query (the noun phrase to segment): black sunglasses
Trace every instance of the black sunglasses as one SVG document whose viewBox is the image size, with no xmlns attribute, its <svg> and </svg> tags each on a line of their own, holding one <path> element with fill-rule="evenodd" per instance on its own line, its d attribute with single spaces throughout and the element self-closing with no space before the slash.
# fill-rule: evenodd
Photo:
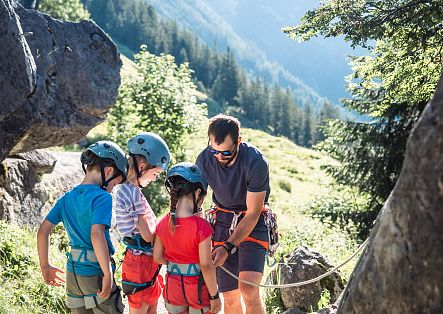
<svg viewBox="0 0 443 314">
<path fill-rule="evenodd" d="M 237 147 L 236 145 L 233 150 L 220 151 L 218 150 L 213 149 L 211 145 L 210 146 L 208 142 L 208 146 L 207 148 L 209 152 L 215 155 L 220 154 L 221 154 L 226 157 L 232 156 L 236 151 Z"/>
</svg>

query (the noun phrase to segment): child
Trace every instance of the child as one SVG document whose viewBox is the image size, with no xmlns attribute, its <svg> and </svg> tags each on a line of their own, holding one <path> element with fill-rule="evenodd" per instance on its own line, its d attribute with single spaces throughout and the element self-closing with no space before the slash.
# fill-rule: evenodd
<svg viewBox="0 0 443 314">
<path fill-rule="evenodd" d="M 119 186 L 114 196 L 114 205 L 116 216 L 117 228 L 127 247 L 122 266 L 122 279 L 123 291 L 128 297 L 130 313 L 156 313 L 158 299 L 161 293 L 161 286 L 157 276 L 161 266 L 152 261 L 152 247 L 154 240 L 156 218 L 148 202 L 141 192 L 141 188 L 146 186 L 157 178 L 160 173 L 167 169 L 170 159 L 170 153 L 167 145 L 161 137 L 153 133 L 142 133 L 128 140 L 129 161 L 128 182 Z"/>
<path fill-rule="evenodd" d="M 110 238 L 109 231 L 112 215 L 112 198 L 110 194 L 114 186 L 126 180 L 127 162 L 124 152 L 118 145 L 110 141 L 100 141 L 88 147 L 81 155 L 81 161 L 85 176 L 81 184 L 64 194 L 57 202 L 39 228 L 37 239 L 40 266 L 45 283 L 54 286 L 59 286 L 65 281 L 58 275 L 65 273 L 60 269 L 51 265 L 48 257 L 49 236 L 53 229 L 58 223 L 62 222 L 68 235 L 71 250 L 68 255 L 66 280 L 67 306 L 75 313 L 123 313 L 123 306 L 120 295 L 120 289 L 116 286 L 113 276 L 115 268 L 112 258 L 114 251 Z"/>
<path fill-rule="evenodd" d="M 197 214 L 207 192 L 207 184 L 198 167 L 192 163 L 184 162 L 174 166 L 169 170 L 165 183 L 170 195 L 170 212 L 160 220 L 156 228 L 156 236 L 154 250 L 154 260 L 158 263 L 167 264 L 166 286 L 163 292 L 166 308 L 169 313 L 216 313 L 220 311 L 221 305 L 217 288 L 215 269 L 211 257 L 211 236 L 213 232 L 212 228 L 208 222 Z"/>
</svg>

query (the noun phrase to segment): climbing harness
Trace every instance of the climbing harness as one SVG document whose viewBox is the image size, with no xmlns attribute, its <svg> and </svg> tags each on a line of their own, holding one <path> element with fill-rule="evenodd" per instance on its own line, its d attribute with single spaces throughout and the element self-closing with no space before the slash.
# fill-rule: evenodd
<svg viewBox="0 0 443 314">
<path fill-rule="evenodd" d="M 347 259 L 343 262 L 337 266 L 331 269 L 324 274 L 312 279 L 305 281 L 295 283 L 285 284 L 270 285 L 264 284 L 257 284 L 240 278 L 236 275 L 224 267 L 219 265 L 219 267 L 231 276 L 236 279 L 240 282 L 256 287 L 261 288 L 285 288 L 296 287 L 310 284 L 319 281 L 333 273 L 346 264 L 353 258 L 361 251 L 365 248 L 369 240 L 369 238 L 364 241 L 356 251 Z"/>
<path fill-rule="evenodd" d="M 125 246 L 126 246 L 126 250 L 130 249 L 134 249 L 142 251 L 147 253 L 151 253 L 152 255 L 153 249 L 153 243 L 149 242 L 147 242 L 140 236 L 142 235 L 134 235 L 136 236 L 128 237 L 129 236 L 124 237 L 122 241 Z"/>
<path fill-rule="evenodd" d="M 265 248 L 266 250 L 267 257 L 273 257 L 278 246 L 278 240 L 279 240 L 277 224 L 276 214 L 272 212 L 268 204 L 265 204 L 262 209 L 261 213 L 264 218 L 265 226 L 266 224 L 268 235 L 268 241 L 259 240 L 249 236 L 244 239 L 243 242 L 252 242 L 257 243 Z M 216 215 L 218 211 L 229 213 L 233 215 L 233 219 L 229 228 L 229 235 L 231 235 L 237 226 L 241 218 L 247 211 L 235 211 L 226 209 L 213 205 L 209 210 L 205 211 L 205 218 L 211 225 L 214 229 L 216 222 Z M 213 241 L 213 246 L 220 246 L 224 244 L 224 241 Z"/>
<path fill-rule="evenodd" d="M 168 260 L 167 265 L 166 288 L 166 294 L 165 303 L 167 310 L 171 313 L 181 313 L 178 309 L 184 309 L 189 308 L 189 313 L 204 313 L 210 310 L 209 308 L 197 309 L 192 308 L 189 304 L 184 283 L 184 277 L 198 276 L 198 283 L 197 287 L 198 299 L 198 304 L 202 304 L 202 290 L 204 283 L 203 273 L 201 271 L 200 264 L 184 264 L 169 262 Z M 186 307 L 174 305 L 169 302 L 169 292 L 168 294 L 169 287 L 168 283 L 170 275 L 180 276 L 181 287 L 182 293 L 187 305 Z"/>
<path fill-rule="evenodd" d="M 148 282 L 139 283 L 122 280 L 122 289 L 125 296 L 132 295 L 136 293 L 144 290 L 151 287 L 156 283 L 158 275 L 161 269 L 162 265 L 158 265 L 157 269 L 152 278 Z M 140 235 L 136 235 L 131 237 L 124 237 L 122 241 L 126 246 L 125 255 L 128 249 L 133 249 L 145 252 L 151 255 L 153 250 L 153 244 L 150 242 L 146 242 Z"/>
<path fill-rule="evenodd" d="M 98 307 L 102 303 L 107 300 L 98 296 L 96 293 L 92 294 L 84 294 L 80 286 L 75 269 L 75 265 L 79 266 L 82 265 L 90 266 L 101 270 L 97 257 L 94 251 L 90 249 L 78 247 L 71 247 L 71 252 L 66 253 L 68 260 L 72 267 L 72 271 L 76 284 L 81 295 L 67 293 L 67 304 L 68 308 L 73 308 L 84 307 L 87 309 Z M 119 311 L 120 288 L 116 285 L 114 280 L 115 289 L 111 293 L 108 299 L 117 294 L 115 301 L 115 309 Z M 102 286 L 102 281 L 103 275 L 98 275 L 97 282 L 100 291 Z M 111 261 L 113 272 L 115 271 L 115 262 L 111 256 Z"/>
</svg>

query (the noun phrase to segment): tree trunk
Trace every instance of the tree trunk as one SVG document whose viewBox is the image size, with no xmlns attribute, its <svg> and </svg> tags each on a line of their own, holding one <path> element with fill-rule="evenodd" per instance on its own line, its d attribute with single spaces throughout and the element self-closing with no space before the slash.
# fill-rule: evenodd
<svg viewBox="0 0 443 314">
<path fill-rule="evenodd" d="M 443 153 L 443 74 L 439 82 L 433 99 L 427 106 L 412 132 L 408 140 L 403 167 L 397 183 L 379 215 L 377 224 L 372 232 L 368 246 L 352 275 L 338 309 L 338 313 L 390 313 L 441 313 L 443 309 Z"/>
</svg>

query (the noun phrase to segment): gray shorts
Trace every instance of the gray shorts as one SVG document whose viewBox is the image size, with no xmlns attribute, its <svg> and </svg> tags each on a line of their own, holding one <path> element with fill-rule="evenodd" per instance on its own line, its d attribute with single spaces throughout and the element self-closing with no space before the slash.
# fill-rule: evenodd
<svg viewBox="0 0 443 314">
<path fill-rule="evenodd" d="M 71 309 L 72 313 L 87 314 L 98 313 L 102 314 L 109 313 L 123 313 L 124 309 L 124 304 L 123 306 L 120 290 L 114 282 L 111 295 L 106 301 L 96 296 L 97 291 L 101 288 L 101 276 L 84 276 L 76 275 L 77 279 L 72 272 L 68 271 L 66 273 L 66 291 L 68 295 L 68 302 L 67 306 Z"/>
</svg>

